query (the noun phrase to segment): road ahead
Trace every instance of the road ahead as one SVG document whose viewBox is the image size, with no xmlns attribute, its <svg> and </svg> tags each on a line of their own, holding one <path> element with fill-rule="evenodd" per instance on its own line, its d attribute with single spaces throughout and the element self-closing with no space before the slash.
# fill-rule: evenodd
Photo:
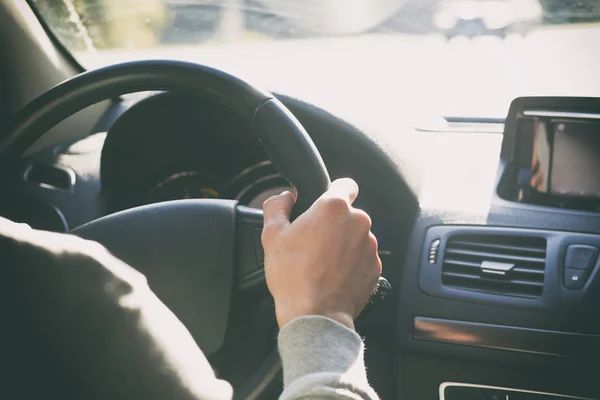
<svg viewBox="0 0 600 400">
<path fill-rule="evenodd" d="M 172 46 L 143 51 L 123 50 L 76 54 L 83 64 L 91 68 L 127 60 L 153 58 L 170 58 L 194 61 L 224 69 L 274 91 L 307 100 L 349 117 L 366 109 L 383 123 L 401 118 L 411 123 L 429 115 L 504 117 L 512 98 L 523 95 L 555 95 L 600 96 L 600 27 L 545 28 L 535 31 L 526 38 L 510 37 L 505 40 L 493 37 L 482 37 L 471 40 L 461 37 L 448 42 L 436 35 L 375 35 L 341 38 L 270 41 L 253 41 L 230 44 L 205 44 L 194 46 Z"/>
</svg>

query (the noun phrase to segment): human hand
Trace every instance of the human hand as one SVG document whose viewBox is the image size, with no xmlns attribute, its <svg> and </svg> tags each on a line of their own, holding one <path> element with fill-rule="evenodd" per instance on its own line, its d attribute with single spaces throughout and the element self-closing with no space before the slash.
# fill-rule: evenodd
<svg viewBox="0 0 600 400">
<path fill-rule="evenodd" d="M 264 203 L 264 225 L 262 240 L 265 253 L 265 270 L 267 285 L 274 299 L 278 324 L 280 329 L 288 322 L 298 317 L 312 315 L 322 315 L 333 319 L 354 330 L 354 320 L 363 309 L 381 274 L 381 261 L 377 252 L 378 247 L 376 237 L 370 232 L 371 220 L 364 211 L 353 208 L 352 204 L 358 194 L 358 185 L 352 179 L 339 179 L 332 183 L 330 189 L 319 198 L 309 209 L 291 224 L 289 219 L 295 202 L 294 196 L 289 191 L 270 198 Z"/>
</svg>

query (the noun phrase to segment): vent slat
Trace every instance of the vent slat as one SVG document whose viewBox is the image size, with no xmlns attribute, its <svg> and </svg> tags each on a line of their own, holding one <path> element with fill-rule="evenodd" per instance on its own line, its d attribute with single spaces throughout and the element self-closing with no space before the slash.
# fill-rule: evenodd
<svg viewBox="0 0 600 400">
<path fill-rule="evenodd" d="M 535 298 L 542 296 L 544 286 L 546 255 L 546 240 L 542 238 L 501 235 L 457 235 L 449 239 L 445 247 L 442 265 L 442 283 L 447 286 L 463 290 L 508 296 Z M 514 264 L 514 268 L 503 274 L 490 274 L 482 271 L 481 264 L 485 261 L 502 262 Z"/>
<path fill-rule="evenodd" d="M 502 250 L 508 252 L 516 252 L 531 253 L 543 255 L 546 253 L 545 248 L 534 247 L 515 245 L 504 244 L 484 243 L 462 240 L 456 240 L 451 242 L 453 246 L 459 246 L 481 248 Z"/>
<path fill-rule="evenodd" d="M 470 274 L 450 272 L 443 272 L 443 277 L 449 277 L 466 279 L 483 280 L 496 283 L 503 284 L 525 285 L 535 287 L 543 288 L 543 281 L 542 283 L 530 281 L 518 280 L 507 280 L 493 279 L 493 277 L 487 278 L 483 278 L 478 274 Z"/>
<path fill-rule="evenodd" d="M 516 267 L 510 272 L 514 272 L 532 274 L 539 275 L 543 278 L 545 274 L 545 270 L 541 270 L 526 268 Z"/>
<path fill-rule="evenodd" d="M 472 262 L 461 260 L 449 259 L 445 259 L 443 264 L 447 264 L 459 267 L 471 268 L 475 268 L 479 270 L 481 263 Z M 521 267 L 516 267 L 511 271 L 513 272 L 529 274 L 539 275 L 543 277 L 545 273 L 544 269 L 540 269 Z"/>
<path fill-rule="evenodd" d="M 521 261 L 536 263 L 545 263 L 545 258 L 520 256 L 516 256 L 504 254 L 495 253 L 491 252 L 475 251 L 459 249 L 452 248 L 448 248 L 446 251 L 447 254 L 465 255 L 466 256 L 476 257 L 488 260 L 500 260 Z"/>
<path fill-rule="evenodd" d="M 460 266 L 469 267 L 480 268 L 481 263 L 465 261 L 464 260 L 448 259 L 448 258 L 444 260 L 445 265 L 446 264 L 450 264 Z"/>
<path fill-rule="evenodd" d="M 471 285 L 469 281 L 461 280 L 454 282 L 449 281 L 444 284 L 459 289 L 467 291 L 498 295 L 515 297 L 536 298 L 540 297 L 543 292 L 543 288 L 528 287 L 528 286 L 513 288 L 507 287 L 503 287 L 496 285 L 490 285 L 485 282 L 481 282 L 481 284 L 476 286 Z"/>
</svg>

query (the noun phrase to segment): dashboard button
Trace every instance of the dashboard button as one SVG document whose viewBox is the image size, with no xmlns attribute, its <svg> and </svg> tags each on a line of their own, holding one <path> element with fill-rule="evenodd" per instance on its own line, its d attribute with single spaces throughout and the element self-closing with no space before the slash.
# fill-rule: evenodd
<svg viewBox="0 0 600 400">
<path fill-rule="evenodd" d="M 437 262 L 437 258 L 440 245 L 441 242 L 440 239 L 436 239 L 431 243 L 429 251 L 428 258 L 430 264 L 434 264 Z"/>
<path fill-rule="evenodd" d="M 587 245 L 569 245 L 567 249 L 565 260 L 565 268 L 588 269 L 592 269 L 596 262 L 598 255 L 599 250 L 596 247 Z"/>
<path fill-rule="evenodd" d="M 590 274 L 590 270 L 570 268 L 565 268 L 564 275 L 564 286 L 568 289 L 572 289 L 574 290 L 583 288 Z"/>
</svg>

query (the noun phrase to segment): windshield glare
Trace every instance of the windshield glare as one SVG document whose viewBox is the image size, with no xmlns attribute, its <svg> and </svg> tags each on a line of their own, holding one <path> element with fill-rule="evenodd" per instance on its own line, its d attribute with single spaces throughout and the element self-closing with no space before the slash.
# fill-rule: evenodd
<svg viewBox="0 0 600 400">
<path fill-rule="evenodd" d="M 159 58 L 187 60 L 215 66 L 284 92 L 318 98 L 323 102 L 365 105 L 364 101 L 348 98 L 347 91 L 350 85 L 362 99 L 375 96 L 395 104 L 384 112 L 395 114 L 403 107 L 433 109 L 438 115 L 503 116 L 511 100 L 519 95 L 600 95 L 600 85 L 594 77 L 599 68 L 596 48 L 600 37 L 600 0 L 30 0 L 51 31 L 85 68 L 93 68 L 128 60 Z"/>
</svg>

